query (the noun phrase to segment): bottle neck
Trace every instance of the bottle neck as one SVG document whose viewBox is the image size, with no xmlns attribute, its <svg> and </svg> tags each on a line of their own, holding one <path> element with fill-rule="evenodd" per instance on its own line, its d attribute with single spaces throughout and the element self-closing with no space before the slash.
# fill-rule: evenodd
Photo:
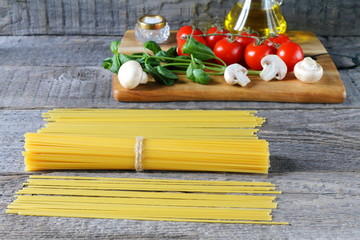
<svg viewBox="0 0 360 240">
<path fill-rule="evenodd" d="M 254 5 L 254 7 L 258 7 L 264 9 L 269 9 L 273 7 L 275 5 L 282 5 L 283 1 L 284 0 L 240 0 L 238 3 L 243 7 L 249 5 Z"/>
</svg>

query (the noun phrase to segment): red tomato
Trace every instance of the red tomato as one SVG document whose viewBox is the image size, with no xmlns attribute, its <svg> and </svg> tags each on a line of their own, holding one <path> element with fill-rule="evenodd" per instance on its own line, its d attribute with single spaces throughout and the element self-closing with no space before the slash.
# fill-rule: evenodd
<svg viewBox="0 0 360 240">
<path fill-rule="evenodd" d="M 244 32 L 240 34 L 245 37 L 238 36 L 236 39 L 236 43 L 237 41 L 240 45 L 244 46 L 242 47 L 244 48 L 251 43 L 255 43 L 257 39 L 255 38 L 251 38 L 253 37 L 257 37 L 259 36 L 255 33 L 250 33 Z M 250 36 L 252 37 L 247 37 Z"/>
<path fill-rule="evenodd" d="M 276 50 L 276 44 L 279 45 L 281 45 L 287 42 L 291 41 L 289 37 L 283 34 L 278 34 L 277 36 L 273 36 L 266 39 L 268 40 L 265 40 L 266 44 L 275 48 Z"/>
<path fill-rule="evenodd" d="M 208 46 L 212 49 L 214 48 L 215 44 L 219 41 L 224 38 L 225 38 L 229 37 L 225 35 L 215 35 L 211 36 L 206 36 L 205 39 L 207 43 L 207 47 Z M 230 32 L 226 30 L 217 27 L 213 27 L 207 30 L 206 34 L 226 34 Z"/>
<path fill-rule="evenodd" d="M 280 46 L 277 51 L 277 55 L 286 63 L 289 72 L 292 71 L 296 63 L 304 59 L 304 54 L 302 49 L 299 45 L 295 43 L 290 41 L 291 42 L 287 42 L 281 45 Z"/>
<path fill-rule="evenodd" d="M 235 63 L 237 63 L 242 59 L 243 55 L 243 50 L 242 46 L 239 43 L 235 42 L 230 42 L 229 39 L 224 38 L 216 43 L 213 50 L 215 55 L 219 58 L 221 59 L 228 65 Z"/>
<path fill-rule="evenodd" d="M 276 52 L 273 48 L 263 43 L 259 45 L 254 44 L 256 43 L 252 43 L 248 45 L 247 46 L 245 50 L 244 56 L 246 64 L 252 69 L 257 70 L 262 70 L 261 62 L 262 58 L 270 54 L 275 54 Z"/>
<path fill-rule="evenodd" d="M 182 48 L 186 41 L 185 35 L 191 35 L 198 41 L 206 45 L 206 40 L 202 37 L 196 35 L 203 35 L 203 33 L 201 30 L 197 29 L 195 29 L 191 26 L 182 26 L 178 31 L 176 36 L 177 46 L 177 51 L 178 55 L 189 55 L 187 54 L 182 53 Z"/>
</svg>

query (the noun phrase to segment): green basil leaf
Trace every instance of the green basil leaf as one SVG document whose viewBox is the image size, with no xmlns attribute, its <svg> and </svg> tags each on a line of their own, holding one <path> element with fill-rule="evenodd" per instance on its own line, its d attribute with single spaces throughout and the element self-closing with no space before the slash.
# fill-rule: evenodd
<svg viewBox="0 0 360 240">
<path fill-rule="evenodd" d="M 179 55 L 181 56 L 177 56 L 176 59 L 190 59 L 190 57 L 185 55 Z"/>
<path fill-rule="evenodd" d="M 193 62 L 191 62 L 188 67 L 186 71 L 186 77 L 192 81 L 195 81 L 195 78 L 193 72 L 197 67 L 195 63 Z"/>
<path fill-rule="evenodd" d="M 109 70 L 114 73 L 118 73 L 120 66 L 121 68 L 121 63 L 119 59 L 119 54 L 117 53 L 115 53 L 112 58 L 112 65 Z"/>
<path fill-rule="evenodd" d="M 160 65 L 155 68 L 158 73 L 163 77 L 167 79 L 178 80 L 178 76 L 174 73 L 165 67 L 164 67 Z"/>
<path fill-rule="evenodd" d="M 120 44 L 120 42 L 118 41 L 113 41 L 112 43 L 111 41 L 110 48 L 111 52 L 114 54 L 118 53 L 118 48 Z"/>
<path fill-rule="evenodd" d="M 172 56 L 167 55 L 170 54 L 166 51 L 160 51 L 156 53 L 155 56 L 158 57 L 175 58 Z M 171 63 L 175 61 L 174 60 L 166 59 L 159 59 L 162 61 L 167 63 Z"/>
<path fill-rule="evenodd" d="M 134 60 L 131 56 L 123 54 L 121 54 L 120 53 L 119 58 L 121 65 L 128 61 L 133 60 Z"/>
<path fill-rule="evenodd" d="M 160 65 L 160 61 L 158 59 L 150 58 L 148 57 L 150 56 L 145 55 L 141 58 L 134 59 L 138 62 L 139 62 L 143 69 L 145 69 L 145 61 L 149 64 L 153 66 L 157 66 Z"/>
<path fill-rule="evenodd" d="M 168 56 L 166 51 L 160 50 L 162 51 L 157 52 L 155 55 L 155 56 L 162 57 L 167 57 Z"/>
<path fill-rule="evenodd" d="M 196 82 L 200 84 L 208 84 L 210 81 L 210 77 L 205 73 L 203 69 L 196 69 L 193 71 L 193 75 L 195 79 L 195 83 Z"/>
<path fill-rule="evenodd" d="M 154 41 L 149 41 L 145 43 L 144 46 L 145 49 L 148 49 L 153 52 L 154 56 L 155 55 L 160 51 L 162 51 L 161 47 Z"/>
<path fill-rule="evenodd" d="M 161 84 L 168 86 L 170 86 L 174 84 L 174 80 L 172 79 L 167 79 L 160 75 L 154 67 L 152 66 L 146 61 L 145 64 L 145 68 L 150 75 L 158 82 Z"/>
<path fill-rule="evenodd" d="M 113 58 L 110 57 L 106 58 L 103 60 L 102 67 L 105 69 L 110 70 L 110 69 L 112 65 L 112 59 Z"/>
<path fill-rule="evenodd" d="M 201 60 L 194 57 L 191 59 L 196 63 L 198 63 L 195 65 L 199 66 L 196 68 L 200 68 L 203 69 L 205 66 L 203 62 L 202 60 L 201 62 Z"/>
<path fill-rule="evenodd" d="M 152 66 L 156 66 L 160 65 L 160 61 L 158 59 L 150 58 L 147 60 L 147 63 L 151 64 Z"/>
<path fill-rule="evenodd" d="M 175 46 L 170 48 L 166 51 L 167 56 L 170 57 L 176 57 L 177 55 L 177 47 Z"/>
<path fill-rule="evenodd" d="M 136 61 L 139 62 L 143 69 L 145 68 L 145 62 L 146 58 L 142 57 L 143 58 L 137 58 Z"/>
<path fill-rule="evenodd" d="M 212 50 L 207 46 L 206 45 L 199 42 L 195 39 L 192 37 L 190 37 L 186 43 L 184 45 L 182 50 L 183 52 L 184 53 L 192 55 L 196 58 L 202 60 L 208 60 L 213 59 L 216 57 Z"/>
<path fill-rule="evenodd" d="M 164 51 L 160 51 L 156 53 L 155 56 L 160 57 L 168 57 L 166 52 Z M 167 62 L 168 62 L 168 60 L 162 59 L 161 58 L 162 61 Z"/>
</svg>

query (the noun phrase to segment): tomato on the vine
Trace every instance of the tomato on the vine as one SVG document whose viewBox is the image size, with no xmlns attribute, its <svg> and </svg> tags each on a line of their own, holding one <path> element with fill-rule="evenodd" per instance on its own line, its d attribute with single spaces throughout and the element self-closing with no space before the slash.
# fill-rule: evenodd
<svg viewBox="0 0 360 240">
<path fill-rule="evenodd" d="M 239 43 L 230 41 L 229 39 L 224 38 L 216 43 L 213 50 L 215 55 L 219 58 L 221 59 L 228 65 L 235 63 L 238 63 L 243 57 L 243 48 Z"/>
<path fill-rule="evenodd" d="M 183 37 L 185 36 L 183 35 L 191 35 L 197 40 L 201 42 L 201 41 L 205 43 L 205 41 L 203 37 L 197 35 L 203 35 L 203 32 L 199 29 L 193 28 L 192 26 L 188 25 L 180 28 L 177 33 L 176 38 L 177 40 Z"/>
<path fill-rule="evenodd" d="M 279 35 L 272 36 L 268 38 L 267 39 L 276 44 L 279 44 L 280 45 L 285 43 L 291 41 L 289 37 L 287 35 L 283 34 L 277 34 Z M 268 41 L 267 43 L 270 45 L 273 45 Z"/>
<path fill-rule="evenodd" d="M 280 46 L 277 51 L 277 55 L 285 62 L 288 68 L 288 72 L 293 71 L 295 64 L 300 61 L 303 60 L 304 56 L 303 50 L 302 49 L 299 45 L 295 43 L 290 41 L 291 42 L 287 42 L 281 45 Z"/>
<path fill-rule="evenodd" d="M 245 50 L 244 56 L 246 64 L 252 69 L 256 70 L 260 70 L 262 69 L 261 62 L 262 58 L 266 56 L 271 54 L 275 54 L 276 52 L 273 48 L 264 43 L 258 45 L 254 43 L 248 44 Z"/>
<path fill-rule="evenodd" d="M 230 32 L 226 30 L 218 27 L 210 27 L 206 33 L 207 34 L 224 34 L 224 35 L 218 35 L 206 36 L 205 39 L 207 43 L 207 47 L 208 46 L 212 49 L 214 48 L 215 44 L 219 41 L 224 38 L 228 38 L 228 36 L 226 35 L 225 34 L 228 34 Z"/>
<path fill-rule="evenodd" d="M 186 37 L 186 35 L 190 35 L 199 42 L 205 44 L 206 46 L 206 40 L 201 36 L 197 36 L 199 35 L 203 35 L 203 33 L 201 30 L 197 29 L 195 29 L 191 26 L 187 25 L 188 26 L 184 26 L 179 29 L 176 36 L 177 46 L 177 51 L 178 55 L 189 55 L 187 54 L 182 53 L 182 49 L 183 45 L 187 42 Z"/>
<path fill-rule="evenodd" d="M 284 34 L 277 34 L 279 35 L 272 36 L 268 38 L 265 40 L 266 44 L 274 48 L 275 49 L 276 49 L 276 45 L 281 45 L 287 42 L 291 41 L 289 37 Z"/>
<path fill-rule="evenodd" d="M 240 34 L 243 36 L 239 36 L 236 38 L 236 42 L 237 42 L 244 48 L 251 43 L 255 43 L 257 40 L 258 34 L 254 33 L 250 33 L 244 32 Z"/>
</svg>

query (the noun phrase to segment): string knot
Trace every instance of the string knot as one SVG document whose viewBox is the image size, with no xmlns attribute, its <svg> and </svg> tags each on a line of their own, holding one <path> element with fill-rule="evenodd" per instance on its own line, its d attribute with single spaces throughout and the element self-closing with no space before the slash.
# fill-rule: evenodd
<svg viewBox="0 0 360 240">
<path fill-rule="evenodd" d="M 135 149 L 135 161 L 134 166 L 136 171 L 138 172 L 143 171 L 142 161 L 143 143 L 143 139 L 145 139 L 141 136 L 137 136 L 136 138 Z"/>
</svg>

